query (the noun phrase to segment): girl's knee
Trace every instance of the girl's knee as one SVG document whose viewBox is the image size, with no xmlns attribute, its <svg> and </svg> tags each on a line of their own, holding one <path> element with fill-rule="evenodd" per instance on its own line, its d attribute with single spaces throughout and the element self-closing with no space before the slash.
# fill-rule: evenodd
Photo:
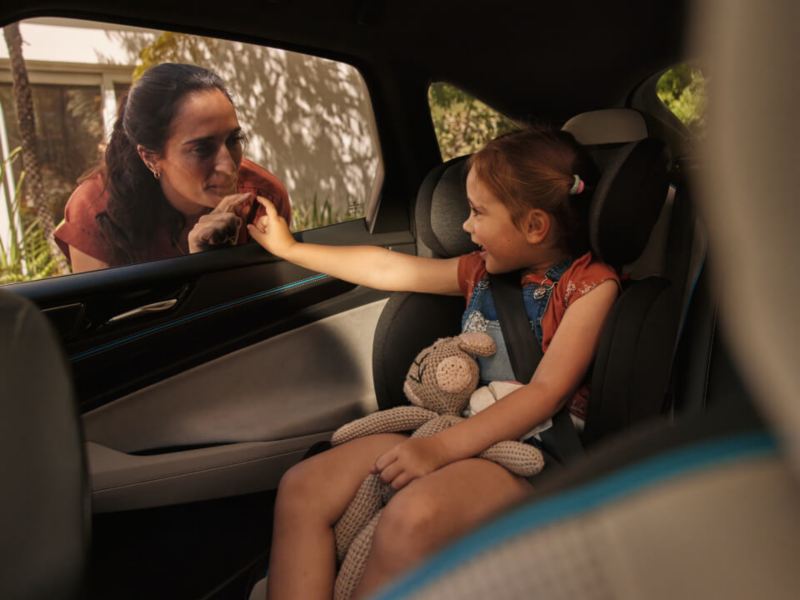
<svg viewBox="0 0 800 600">
<path fill-rule="evenodd" d="M 375 534 L 372 551 L 379 555 L 390 556 L 392 560 L 407 565 L 412 564 L 432 551 L 439 545 L 442 521 L 446 516 L 439 502 L 427 494 L 400 493 L 389 503 L 382 513 Z"/>
<path fill-rule="evenodd" d="M 305 502 L 318 496 L 319 486 L 319 480 L 308 466 L 307 462 L 301 462 L 296 464 L 284 473 L 279 483 L 276 502 L 281 509 L 300 509 Z"/>
</svg>

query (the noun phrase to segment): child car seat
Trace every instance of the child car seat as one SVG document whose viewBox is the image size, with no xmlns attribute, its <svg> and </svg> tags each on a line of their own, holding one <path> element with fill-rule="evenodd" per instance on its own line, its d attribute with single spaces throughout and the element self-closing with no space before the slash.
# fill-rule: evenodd
<svg viewBox="0 0 800 600">
<path fill-rule="evenodd" d="M 680 307 L 676 305 L 674 287 L 664 277 L 649 277 L 643 280 L 628 282 L 614 308 L 602 335 L 592 377 L 592 390 L 584 442 L 589 443 L 608 433 L 663 412 Z M 643 251 L 666 198 L 668 185 L 668 160 L 664 144 L 634 131 L 635 141 L 606 143 L 596 136 L 606 134 L 602 127 L 577 135 L 601 165 L 601 176 L 591 203 L 590 230 L 593 253 L 617 269 L 635 260 Z M 408 366 L 418 350 L 437 338 L 458 332 L 464 299 L 411 293 L 397 293 L 389 300 L 377 325 L 373 349 L 373 375 L 379 407 L 386 408 L 403 403 L 402 381 Z M 467 217 L 465 156 L 447 162 L 432 171 L 421 185 L 415 209 L 416 232 L 422 255 L 449 257 L 461 255 L 476 249 L 460 226 Z M 603 110 L 582 117 L 582 123 L 595 123 L 605 117 Z M 616 118 L 620 111 L 610 111 Z"/>
</svg>

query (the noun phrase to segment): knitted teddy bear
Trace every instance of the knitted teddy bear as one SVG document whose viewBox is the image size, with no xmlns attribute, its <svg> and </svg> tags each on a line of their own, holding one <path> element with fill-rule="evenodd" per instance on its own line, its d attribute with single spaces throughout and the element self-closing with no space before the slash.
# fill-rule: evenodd
<svg viewBox="0 0 800 600">
<path fill-rule="evenodd" d="M 467 332 L 455 337 L 440 339 L 419 353 L 408 371 L 403 390 L 412 406 L 401 406 L 377 412 L 342 426 L 333 435 L 331 443 L 337 445 L 356 438 L 378 433 L 414 431 L 410 437 L 426 437 L 434 435 L 462 420 L 462 414 L 479 382 L 479 368 L 475 356 L 491 356 L 496 350 L 494 341 L 489 335 L 479 332 Z M 348 600 L 362 577 L 376 525 L 382 510 L 394 491 L 374 473 L 365 478 L 352 501 L 334 528 L 337 558 L 341 565 L 335 586 L 334 600 Z M 497 463 L 515 474 L 526 477 L 538 473 L 544 466 L 543 456 L 537 448 L 517 441 L 501 441 L 482 452 L 479 456 Z"/>
</svg>

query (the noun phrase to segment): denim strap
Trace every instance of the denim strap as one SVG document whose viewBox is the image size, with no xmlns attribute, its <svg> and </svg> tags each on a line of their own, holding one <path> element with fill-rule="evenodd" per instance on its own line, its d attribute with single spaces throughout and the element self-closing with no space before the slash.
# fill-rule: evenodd
<svg viewBox="0 0 800 600">
<path fill-rule="evenodd" d="M 572 262 L 572 259 L 568 259 L 552 267 L 546 271 L 545 276 L 540 284 L 530 284 L 533 290 L 529 292 L 535 313 L 532 317 L 534 333 L 541 347 L 543 343 L 543 334 L 541 322 L 549 302 L 550 297 L 555 286 Z M 527 294 L 524 287 L 523 295 Z M 526 310 L 528 304 L 526 301 Z M 549 280 L 550 284 L 546 285 Z"/>
</svg>

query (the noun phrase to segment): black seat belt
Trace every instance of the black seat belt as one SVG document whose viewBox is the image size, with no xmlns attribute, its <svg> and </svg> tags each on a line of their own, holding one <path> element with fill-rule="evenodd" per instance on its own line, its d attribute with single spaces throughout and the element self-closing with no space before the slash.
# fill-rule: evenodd
<svg viewBox="0 0 800 600">
<path fill-rule="evenodd" d="M 543 355 L 542 349 L 531 328 L 525 308 L 520 287 L 521 271 L 516 271 L 511 273 L 489 275 L 493 298 L 514 374 L 518 381 L 525 383 L 530 381 Z M 583 447 L 570 417 L 567 404 L 552 417 L 552 427 L 540 434 L 544 446 L 559 462 L 564 463 L 582 454 Z"/>
</svg>

